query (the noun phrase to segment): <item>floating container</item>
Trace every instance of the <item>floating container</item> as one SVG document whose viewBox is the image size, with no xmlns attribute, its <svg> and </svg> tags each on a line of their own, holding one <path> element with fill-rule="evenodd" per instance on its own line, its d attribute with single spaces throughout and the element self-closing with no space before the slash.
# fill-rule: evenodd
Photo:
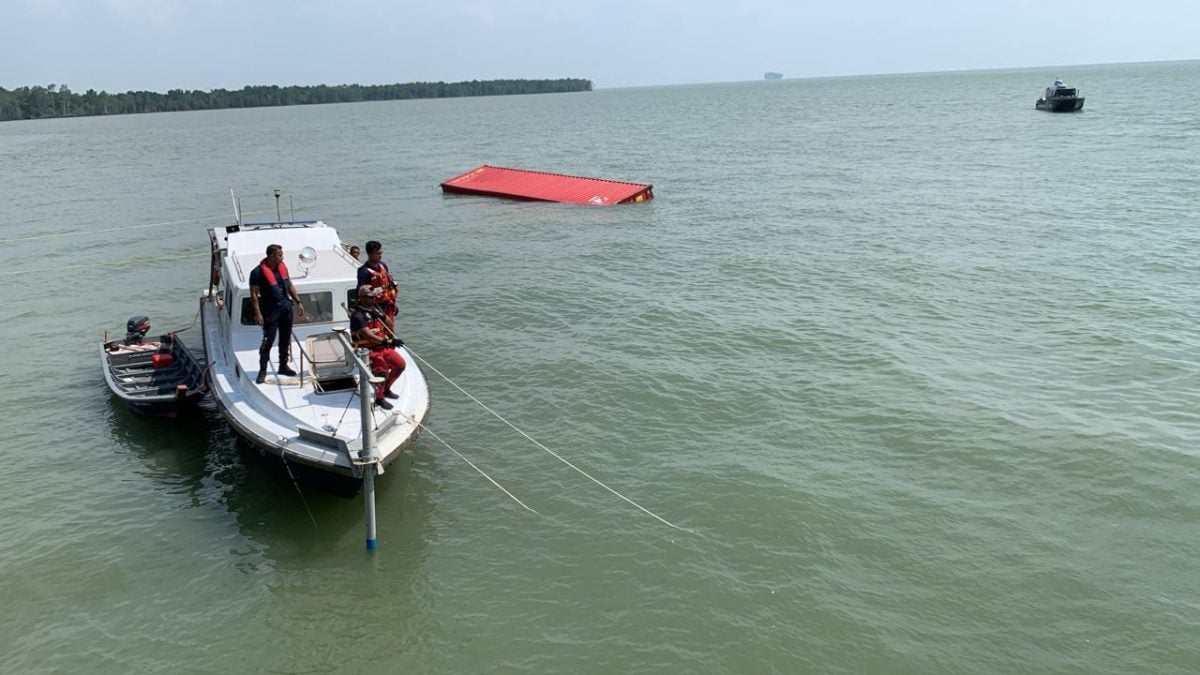
<svg viewBox="0 0 1200 675">
<path fill-rule="evenodd" d="M 484 165 L 443 182 L 440 187 L 446 192 L 495 196 L 526 200 L 560 202 L 601 206 L 614 204 L 643 202 L 653 198 L 652 185 L 491 166 Z"/>
</svg>

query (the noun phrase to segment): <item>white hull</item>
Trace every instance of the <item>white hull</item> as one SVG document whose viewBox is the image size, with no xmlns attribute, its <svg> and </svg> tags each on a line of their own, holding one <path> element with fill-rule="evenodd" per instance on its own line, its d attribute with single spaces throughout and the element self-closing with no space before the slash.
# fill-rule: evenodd
<svg viewBox="0 0 1200 675">
<path fill-rule="evenodd" d="M 201 298 L 201 320 L 212 398 L 233 429 L 264 451 L 291 463 L 296 463 L 343 479 L 360 480 L 362 439 L 361 401 L 353 384 L 325 392 L 314 377 L 323 366 L 327 375 L 330 355 L 344 355 L 332 331 L 348 328 L 348 317 L 341 307 L 325 308 L 327 320 L 294 325 L 290 366 L 299 373 L 296 377 L 276 376 L 278 345 L 273 347 L 265 384 L 256 384 L 262 328 L 239 320 L 240 299 L 249 291 L 245 281 L 247 262 L 235 260 L 240 252 L 244 258 L 261 257 L 261 253 L 219 250 L 224 284 Z M 392 401 L 393 410 L 370 407 L 376 431 L 376 450 L 381 467 L 392 463 L 417 437 L 429 414 L 429 387 L 415 359 L 402 348 L 398 349 L 408 365 L 391 390 L 400 397 Z M 341 252 L 325 246 L 316 266 L 325 266 L 321 273 L 292 279 L 299 292 L 334 288 L 333 299 L 344 298 L 345 289 L 354 288 L 354 261 L 338 259 Z M 316 230 L 272 230 L 266 234 L 293 255 L 300 247 L 326 244 L 320 239 L 332 237 L 336 244 L 336 232 L 322 225 Z M 235 242 L 254 252 L 261 240 L 253 231 L 229 236 L 231 249 Z M 313 365 L 313 356 L 327 365 Z"/>
</svg>

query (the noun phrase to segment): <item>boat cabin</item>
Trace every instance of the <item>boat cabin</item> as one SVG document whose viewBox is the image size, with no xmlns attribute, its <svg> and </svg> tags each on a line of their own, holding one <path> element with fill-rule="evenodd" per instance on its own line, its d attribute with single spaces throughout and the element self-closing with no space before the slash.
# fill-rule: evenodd
<svg viewBox="0 0 1200 675">
<path fill-rule="evenodd" d="M 258 370 L 257 350 L 262 338 L 262 328 L 255 322 L 249 282 L 250 272 L 263 261 L 267 247 L 272 244 L 284 245 L 284 260 L 290 279 L 305 310 L 304 315 L 294 317 L 293 340 L 303 346 L 310 336 L 330 333 L 333 328 L 348 326 L 349 318 L 347 310 L 357 299 L 357 270 L 360 265 L 344 248 L 335 230 L 318 221 L 248 224 L 210 230 L 213 261 L 213 295 L 216 303 L 221 341 L 238 355 L 239 364 L 244 371 L 252 373 Z M 292 355 L 299 355 L 293 344 Z"/>
</svg>

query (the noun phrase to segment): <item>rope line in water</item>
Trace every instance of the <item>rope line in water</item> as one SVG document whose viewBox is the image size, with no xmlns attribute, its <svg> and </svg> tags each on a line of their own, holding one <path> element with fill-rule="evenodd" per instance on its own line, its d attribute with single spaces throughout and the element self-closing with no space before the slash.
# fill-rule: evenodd
<svg viewBox="0 0 1200 675">
<path fill-rule="evenodd" d="M 82 235 L 114 232 L 126 230 L 140 229 L 197 222 L 202 222 L 206 220 L 213 220 L 217 218 L 209 215 L 208 217 L 140 224 L 136 225 L 127 225 L 96 229 L 64 231 L 18 237 L 0 239 L 0 243 L 7 243 L 40 240 L 44 239 Z"/>
<path fill-rule="evenodd" d="M 290 439 L 280 437 L 282 444 L 280 457 L 284 464 L 286 470 L 293 483 L 294 486 L 302 501 L 304 507 L 315 529 L 319 531 L 319 527 L 296 478 L 292 472 L 286 456 L 287 452 L 287 446 Z"/>
<path fill-rule="evenodd" d="M 544 445 L 516 426 L 454 382 L 435 367 L 405 344 L 405 349 L 411 353 L 440 377 L 515 431 L 558 460 L 593 482 L 651 517 L 672 528 L 683 531 L 692 532 L 663 518 L 612 488 Z"/>
<path fill-rule="evenodd" d="M 132 259 L 120 261 L 110 261 L 55 267 L 56 270 L 72 270 L 102 267 L 127 268 L 136 265 L 162 261 L 204 257 L 206 258 L 210 256 L 209 252 L 162 256 Z M 0 272 L 0 276 L 14 276 L 44 272 L 44 267 L 39 269 L 11 270 Z"/>
<path fill-rule="evenodd" d="M 527 510 L 536 514 L 538 512 L 527 505 L 500 484 L 470 460 L 434 432 L 426 425 L 416 420 L 411 416 L 405 414 L 403 415 L 450 450 L 515 502 Z"/>
<path fill-rule="evenodd" d="M 173 335 L 191 329 L 199 321 L 201 309 L 198 308 L 197 311 L 192 320 L 189 324 L 181 328 L 178 328 L 167 332 L 167 334 Z"/>
<path fill-rule="evenodd" d="M 141 229 L 218 220 L 223 220 L 227 216 L 201 216 L 195 218 L 130 225 L 126 225 L 95 229 L 74 230 L 5 238 L 0 238 L 0 244 L 7 243 L 29 241 L 90 234 L 116 232 L 126 230 Z M 372 196 L 364 193 L 364 195 L 354 195 L 310 203 L 301 207 L 308 209 L 333 203 L 344 202 L 354 202 L 363 197 Z M 275 209 L 261 209 L 242 212 L 242 217 L 276 213 Z"/>
<path fill-rule="evenodd" d="M 90 234 L 116 232 L 126 230 L 142 229 L 182 224 L 221 220 L 224 216 L 203 216 L 195 218 L 94 229 L 64 231 L 16 237 L 0 238 L 0 244 L 30 241 Z M 207 256 L 211 254 L 207 252 L 201 254 L 195 254 L 136 259 L 114 262 L 82 264 L 73 266 L 60 267 L 56 269 L 83 269 L 108 266 L 117 267 L 160 260 L 174 260 L 193 257 Z M 355 200 L 353 196 L 310 203 L 301 207 L 308 209 L 328 204 Z M 16 276 L 38 272 L 42 270 L 10 270 L 0 272 L 0 276 Z M 242 212 L 242 217 L 274 213 L 274 208 Z"/>
</svg>

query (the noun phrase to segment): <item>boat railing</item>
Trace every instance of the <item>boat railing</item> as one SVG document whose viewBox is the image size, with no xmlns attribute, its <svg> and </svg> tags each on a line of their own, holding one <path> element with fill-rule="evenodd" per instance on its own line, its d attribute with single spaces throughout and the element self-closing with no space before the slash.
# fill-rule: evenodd
<svg viewBox="0 0 1200 675">
<path fill-rule="evenodd" d="M 297 371 L 300 379 L 300 386 L 304 387 L 305 367 L 305 361 L 307 356 L 309 363 L 315 362 L 307 353 L 295 332 L 293 332 L 291 338 L 300 357 Z"/>
<path fill-rule="evenodd" d="M 237 272 L 238 278 L 239 280 L 243 280 L 246 278 L 243 270 L 237 257 L 231 255 L 230 257 L 232 261 L 234 267 Z"/>
<path fill-rule="evenodd" d="M 240 227 L 245 231 L 250 231 L 264 229 L 306 228 L 313 227 L 321 221 L 315 220 L 290 220 L 288 221 L 270 221 L 242 223 Z"/>
</svg>

